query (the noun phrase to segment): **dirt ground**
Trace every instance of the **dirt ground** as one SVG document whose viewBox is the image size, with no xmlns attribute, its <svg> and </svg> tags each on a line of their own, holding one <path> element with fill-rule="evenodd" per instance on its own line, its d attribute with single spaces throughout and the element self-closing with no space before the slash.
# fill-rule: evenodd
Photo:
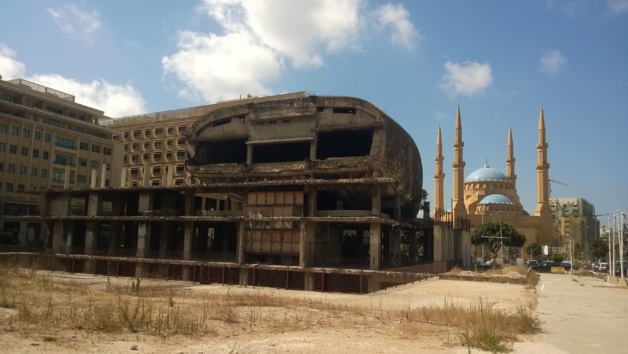
<svg viewBox="0 0 628 354">
<path fill-rule="evenodd" d="M 74 329 L 63 326 L 23 326 L 18 329 L 11 323 L 19 314 L 19 306 L 0 307 L 0 352 L 11 353 L 279 353 L 455 353 L 482 352 L 460 346 L 460 330 L 446 326 L 400 320 L 398 314 L 416 308 L 448 305 L 472 306 L 479 302 L 507 311 L 523 307 L 536 307 L 536 290 L 519 285 L 483 282 L 441 280 L 434 278 L 365 295 L 311 292 L 236 286 L 206 285 L 178 281 L 142 280 L 142 289 L 166 289 L 173 295 L 167 300 L 178 305 L 186 302 L 195 306 L 201 313 L 201 304 L 194 304 L 195 299 L 210 296 L 221 298 L 256 297 L 274 301 L 285 306 L 248 305 L 238 307 L 237 313 L 222 313 L 219 321 L 210 321 L 201 335 L 173 335 L 165 336 L 129 331 L 109 333 L 105 331 L 91 331 L 77 325 Z M 131 288 L 135 280 L 128 278 L 111 278 L 81 274 L 42 272 L 53 284 L 66 284 L 84 289 L 81 296 L 89 296 L 107 287 Z M 543 349 L 536 344 L 537 336 L 520 336 L 515 352 L 536 352 Z M 49 307 L 61 312 L 62 304 L 73 303 L 72 293 L 61 299 L 50 299 L 43 290 L 39 301 L 50 301 Z M 224 310 L 220 308 L 207 309 L 211 317 Z M 88 306 L 97 306 L 99 298 L 91 298 Z M 19 303 L 19 298 L 12 301 Z"/>
</svg>

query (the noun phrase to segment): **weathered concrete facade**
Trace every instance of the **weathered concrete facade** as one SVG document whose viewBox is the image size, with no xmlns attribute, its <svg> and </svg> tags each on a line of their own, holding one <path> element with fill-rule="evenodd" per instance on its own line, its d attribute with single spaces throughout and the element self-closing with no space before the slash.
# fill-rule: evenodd
<svg viewBox="0 0 628 354">
<path fill-rule="evenodd" d="M 188 157 L 186 168 L 195 184 L 156 186 L 149 185 L 115 188 L 100 186 L 82 189 L 49 190 L 44 194 L 41 218 L 47 221 L 50 232 L 47 247 L 53 252 L 149 259 L 176 259 L 181 261 L 226 262 L 240 265 L 240 284 L 251 283 L 251 272 L 247 265 L 262 264 L 296 267 L 303 269 L 323 267 L 370 269 L 374 271 L 401 266 L 401 239 L 404 232 L 411 233 L 424 226 L 424 221 L 416 219 L 422 197 L 422 170 L 420 154 L 410 135 L 378 108 L 363 100 L 349 97 L 323 97 L 298 93 L 218 104 L 193 123 L 185 135 Z M 163 264 L 140 261 L 134 263 L 136 277 L 162 271 Z M 183 265 L 180 269 L 182 279 L 194 279 L 196 268 Z M 317 278 L 305 272 L 303 288 L 317 288 Z M 369 291 L 380 288 L 380 281 L 369 281 Z M 70 212 L 69 205 L 85 205 L 84 209 Z M 88 260 L 84 264 L 86 271 L 94 267 Z"/>
</svg>

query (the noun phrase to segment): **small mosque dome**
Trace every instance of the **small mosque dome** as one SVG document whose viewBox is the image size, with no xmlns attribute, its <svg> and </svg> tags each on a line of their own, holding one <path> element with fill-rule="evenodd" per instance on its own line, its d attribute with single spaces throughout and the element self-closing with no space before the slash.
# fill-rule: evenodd
<svg viewBox="0 0 628 354">
<path fill-rule="evenodd" d="M 481 200 L 479 204 L 512 204 L 512 201 L 507 197 L 503 195 L 499 194 L 493 194 L 485 196 L 482 200 Z"/>
<path fill-rule="evenodd" d="M 465 182 L 484 181 L 506 181 L 509 179 L 502 172 L 494 168 L 492 168 L 487 164 L 481 168 L 474 171 L 465 179 Z"/>
</svg>

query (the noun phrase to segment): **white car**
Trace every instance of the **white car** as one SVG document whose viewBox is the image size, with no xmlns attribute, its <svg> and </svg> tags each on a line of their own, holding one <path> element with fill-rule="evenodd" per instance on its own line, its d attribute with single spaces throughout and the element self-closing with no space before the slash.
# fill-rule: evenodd
<svg viewBox="0 0 628 354">
<path fill-rule="evenodd" d="M 604 262 L 600 262 L 597 267 L 597 271 L 601 273 L 605 273 L 608 272 L 609 268 L 608 267 L 608 263 Z"/>
</svg>

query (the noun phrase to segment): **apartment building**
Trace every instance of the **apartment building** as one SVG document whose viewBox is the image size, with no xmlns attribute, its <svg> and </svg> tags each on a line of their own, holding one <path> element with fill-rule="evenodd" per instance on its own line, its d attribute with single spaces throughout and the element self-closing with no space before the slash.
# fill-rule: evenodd
<svg viewBox="0 0 628 354">
<path fill-rule="evenodd" d="M 599 237 L 599 221 L 595 213 L 595 206 L 583 198 L 554 198 L 550 200 L 550 207 L 553 213 L 553 217 L 554 229 L 562 239 L 564 245 L 568 245 L 572 239 L 575 244 L 580 244 L 583 248 L 588 248 L 590 244 L 595 238 Z"/>
<path fill-rule="evenodd" d="M 111 118 L 104 116 L 104 112 L 75 102 L 75 96 L 23 79 L 0 80 L 0 229 L 10 232 L 18 238 L 21 245 L 40 245 L 45 234 L 43 223 L 18 220 L 19 215 L 39 215 L 39 191 L 43 189 L 82 188 L 93 186 L 120 186 L 120 174 L 113 172 L 121 170 L 123 145 L 112 140 L 115 132 L 98 124 Z M 70 200 L 70 210 L 82 214 L 86 206 Z"/>
</svg>

